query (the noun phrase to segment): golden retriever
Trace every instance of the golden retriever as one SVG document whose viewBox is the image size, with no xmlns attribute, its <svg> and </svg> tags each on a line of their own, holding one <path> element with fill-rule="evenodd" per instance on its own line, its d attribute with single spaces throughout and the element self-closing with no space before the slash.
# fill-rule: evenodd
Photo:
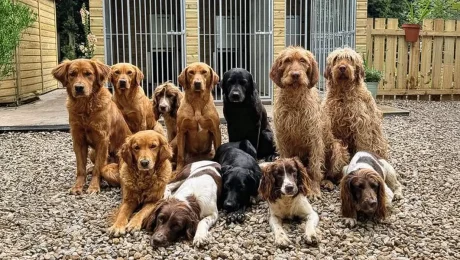
<svg viewBox="0 0 460 260">
<path fill-rule="evenodd" d="M 211 92 L 213 88 L 219 81 L 219 77 L 210 66 L 204 63 L 196 62 L 186 67 L 181 73 L 178 78 L 179 83 L 184 89 L 185 93 L 183 101 L 180 106 L 177 113 L 177 166 L 176 171 L 180 171 L 183 167 L 187 158 L 187 163 L 191 163 L 198 160 L 208 160 L 213 158 L 212 146 L 213 142 L 216 150 L 221 144 L 221 132 L 219 126 L 220 120 Z"/>
<path fill-rule="evenodd" d="M 52 70 L 52 75 L 63 84 L 68 93 L 67 106 L 69 117 L 70 130 L 72 137 L 74 151 L 76 155 L 77 167 L 77 175 L 75 184 L 70 190 L 72 194 L 82 194 L 87 174 L 86 167 L 89 147 L 94 148 L 94 168 L 92 171 L 92 179 L 87 190 L 88 193 L 96 193 L 100 191 L 100 177 L 104 174 L 103 169 L 106 164 L 109 157 L 115 157 L 125 139 L 131 132 L 116 104 L 112 100 L 112 96 L 108 90 L 104 85 L 110 73 L 110 68 L 106 65 L 96 60 L 80 59 L 71 61 L 66 60 Z"/>
<path fill-rule="evenodd" d="M 114 87 L 114 94 L 113 98 L 118 107 L 121 111 L 130 129 L 134 133 L 144 130 L 154 130 L 160 133 L 164 134 L 164 130 L 160 123 L 157 122 L 154 116 L 152 102 L 148 99 L 140 85 L 141 82 L 144 76 L 141 70 L 137 67 L 128 63 L 119 63 L 112 66 L 111 69 L 110 80 Z"/>
<path fill-rule="evenodd" d="M 167 184 L 171 177 L 172 168 L 169 160 L 172 156 L 172 151 L 165 137 L 156 131 L 150 130 L 141 131 L 127 138 L 120 151 L 121 160 L 120 165 L 119 176 L 122 193 L 122 202 L 116 214 L 114 223 L 109 229 L 110 234 L 116 236 L 123 235 L 127 231 L 136 231 L 141 229 L 144 220 L 152 213 L 155 208 L 155 204 L 162 198 Z M 140 210 L 129 220 L 135 210 L 140 207 Z"/>
</svg>

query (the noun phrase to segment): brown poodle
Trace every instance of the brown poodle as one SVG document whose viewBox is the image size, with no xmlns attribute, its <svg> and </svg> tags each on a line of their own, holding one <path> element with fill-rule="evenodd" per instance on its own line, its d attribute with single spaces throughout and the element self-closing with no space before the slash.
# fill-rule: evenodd
<svg viewBox="0 0 460 260">
<path fill-rule="evenodd" d="M 370 92 L 368 91 L 364 82 L 364 75 L 363 60 L 361 56 L 353 50 L 349 48 L 341 48 L 334 51 L 328 56 L 326 70 L 324 75 L 327 80 L 327 93 L 326 98 L 323 103 L 323 108 L 325 112 L 330 118 L 333 135 L 347 145 L 350 155 L 362 150 L 374 153 L 387 160 L 388 156 L 388 143 L 384 136 L 382 128 L 382 113 L 378 108 Z"/>
<path fill-rule="evenodd" d="M 276 130 L 275 141 L 281 157 L 287 158 L 298 156 L 306 167 L 312 180 L 313 198 L 320 195 L 319 185 L 323 178 L 337 182 L 342 178 L 341 170 L 348 162 L 349 156 L 346 150 L 340 143 L 333 139 L 329 126 L 329 121 L 322 112 L 318 91 L 315 86 L 319 78 L 318 65 L 312 53 L 300 47 L 288 47 L 281 52 L 275 61 L 270 72 L 270 77 L 278 87 L 275 88 L 274 111 L 274 126 Z M 325 180 L 324 184 L 328 188 L 334 187 L 331 182 Z M 327 174 L 322 176 L 325 169 Z"/>
</svg>

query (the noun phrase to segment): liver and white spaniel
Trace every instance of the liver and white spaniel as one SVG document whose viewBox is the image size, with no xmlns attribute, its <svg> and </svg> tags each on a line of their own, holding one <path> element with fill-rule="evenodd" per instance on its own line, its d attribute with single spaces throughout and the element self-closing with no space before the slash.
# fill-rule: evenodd
<svg viewBox="0 0 460 260">
<path fill-rule="evenodd" d="M 270 216 L 269 223 L 275 235 L 275 244 L 279 246 L 288 246 L 290 241 L 282 226 L 282 219 L 298 217 L 306 220 L 304 238 L 308 244 L 312 244 L 317 243 L 317 237 L 316 230 L 319 220 L 318 214 L 313 209 L 307 198 L 312 191 L 311 186 L 312 181 L 307 173 L 305 168 L 299 159 L 296 157 L 294 158 L 285 158 L 276 160 L 274 163 L 263 165 L 263 176 L 260 184 L 259 191 L 262 198 L 268 201 L 270 212 Z"/>
<path fill-rule="evenodd" d="M 360 151 L 355 154 L 349 165 L 343 168 L 344 177 L 341 182 L 341 206 L 342 214 L 346 219 L 345 224 L 350 227 L 357 225 L 357 219 L 359 215 L 370 217 L 376 220 L 380 220 L 385 218 L 387 214 L 387 207 L 390 207 L 393 199 L 398 199 L 402 198 L 402 185 L 397 179 L 396 170 L 385 160 L 380 158 L 375 155 L 368 152 Z"/>
<path fill-rule="evenodd" d="M 156 247 L 161 246 L 165 246 L 175 241 L 183 235 L 189 240 L 193 238 L 193 245 L 200 246 L 207 243 L 208 235 L 208 230 L 216 223 L 218 216 L 217 201 L 220 196 L 222 185 L 220 171 L 220 164 L 210 161 L 199 161 L 185 166 L 181 172 L 168 184 L 165 193 L 165 198 L 159 201 L 155 210 L 148 220 L 146 225 L 148 229 L 154 229 L 151 241 L 152 246 Z"/>
</svg>

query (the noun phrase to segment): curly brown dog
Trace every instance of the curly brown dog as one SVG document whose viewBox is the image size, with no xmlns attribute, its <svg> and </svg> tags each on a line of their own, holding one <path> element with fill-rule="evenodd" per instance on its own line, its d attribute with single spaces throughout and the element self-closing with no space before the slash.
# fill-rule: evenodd
<svg viewBox="0 0 460 260">
<path fill-rule="evenodd" d="M 68 93 L 67 106 L 69 117 L 70 130 L 72 137 L 74 151 L 76 155 L 77 167 L 77 175 L 75 184 L 70 190 L 72 194 L 81 194 L 87 176 L 86 167 L 89 147 L 93 148 L 95 152 L 92 159 L 95 165 L 92 171 L 92 179 L 87 191 L 89 193 L 96 193 L 100 191 L 100 177 L 105 178 L 103 169 L 106 164 L 109 157 L 115 157 L 125 139 L 131 132 L 116 104 L 112 100 L 112 96 L 108 90 L 103 86 L 109 76 L 110 68 L 106 65 L 98 61 L 83 59 L 78 59 L 71 61 L 64 61 L 52 70 L 52 75 L 63 84 Z"/>
<path fill-rule="evenodd" d="M 307 168 L 312 181 L 313 194 L 309 197 L 320 196 L 320 183 L 323 178 L 323 170 L 326 170 L 325 179 L 332 180 L 338 183 L 342 176 L 341 171 L 343 166 L 347 164 L 349 156 L 345 148 L 332 138 L 327 119 L 322 112 L 318 92 L 315 86 L 319 79 L 318 65 L 312 53 L 300 47 L 288 47 L 282 51 L 276 59 L 271 69 L 270 77 L 278 87 L 275 88 L 274 109 L 274 125 L 276 132 L 275 138 L 277 148 L 281 157 L 286 158 L 298 156 Z M 328 188 L 333 188 L 333 184 L 326 180 L 323 184 Z"/>
<path fill-rule="evenodd" d="M 349 48 L 342 48 L 334 51 L 328 56 L 326 70 L 324 75 L 327 80 L 327 94 L 323 106 L 325 111 L 331 119 L 332 129 L 334 136 L 346 144 L 351 155 L 360 150 L 372 152 L 386 159 L 388 158 L 388 143 L 383 134 L 382 125 L 383 116 L 371 94 L 367 89 L 364 80 L 363 58 L 353 50 Z"/>
<path fill-rule="evenodd" d="M 154 116 L 152 102 L 148 99 L 140 85 L 141 82 L 144 76 L 141 70 L 137 67 L 128 63 L 119 63 L 112 66 L 111 69 L 110 80 L 114 87 L 115 92 L 113 98 L 118 107 L 121 111 L 130 129 L 134 133 L 144 130 L 154 130 L 160 133 L 164 134 L 164 130 L 160 123 L 157 122 Z"/>
<path fill-rule="evenodd" d="M 213 157 L 212 144 L 216 150 L 221 144 L 221 132 L 219 127 L 220 121 L 218 113 L 215 106 L 211 92 L 213 88 L 219 81 L 219 77 L 210 66 L 204 63 L 196 62 L 186 67 L 181 73 L 178 78 L 179 83 L 184 89 L 185 93 L 183 101 L 180 106 L 177 113 L 177 147 L 178 151 L 177 156 L 177 166 L 176 171 L 180 171 L 183 167 L 187 158 L 187 163 L 191 163 L 199 160 L 211 160 Z"/>
<path fill-rule="evenodd" d="M 167 185 L 171 177 L 172 168 L 169 160 L 172 156 L 172 151 L 165 137 L 157 132 L 152 130 L 141 131 L 127 138 L 120 151 L 121 160 L 120 165 L 119 176 L 122 193 L 122 202 L 115 217 L 115 221 L 109 231 L 110 234 L 116 236 L 122 235 L 127 231 L 136 231 L 141 229 L 144 219 L 151 215 L 157 202 L 162 199 Z M 129 220 L 134 211 L 141 206 L 139 211 Z"/>
</svg>

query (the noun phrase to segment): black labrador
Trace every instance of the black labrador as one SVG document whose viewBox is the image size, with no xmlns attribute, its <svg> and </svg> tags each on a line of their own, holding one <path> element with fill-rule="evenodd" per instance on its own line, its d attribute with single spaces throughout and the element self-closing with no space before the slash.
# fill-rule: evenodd
<svg viewBox="0 0 460 260">
<path fill-rule="evenodd" d="M 261 170 L 255 158 L 255 149 L 248 140 L 246 140 L 239 142 L 233 142 L 222 144 L 217 150 L 213 160 L 221 164 L 222 182 L 223 189 L 222 190 L 221 203 L 222 208 L 228 213 L 227 218 L 227 222 L 243 222 L 245 217 L 244 212 L 251 202 L 251 197 L 256 198 L 258 194 L 258 189 L 261 177 Z"/>
<path fill-rule="evenodd" d="M 256 149 L 258 159 L 264 159 L 267 161 L 273 161 L 276 156 L 276 150 L 273 133 L 269 124 L 265 107 L 263 106 L 258 94 L 256 85 L 251 74 L 247 70 L 239 68 L 234 68 L 224 73 L 221 83 L 223 94 L 223 111 L 227 124 L 228 133 L 230 142 L 235 142 L 247 139 Z"/>
</svg>

